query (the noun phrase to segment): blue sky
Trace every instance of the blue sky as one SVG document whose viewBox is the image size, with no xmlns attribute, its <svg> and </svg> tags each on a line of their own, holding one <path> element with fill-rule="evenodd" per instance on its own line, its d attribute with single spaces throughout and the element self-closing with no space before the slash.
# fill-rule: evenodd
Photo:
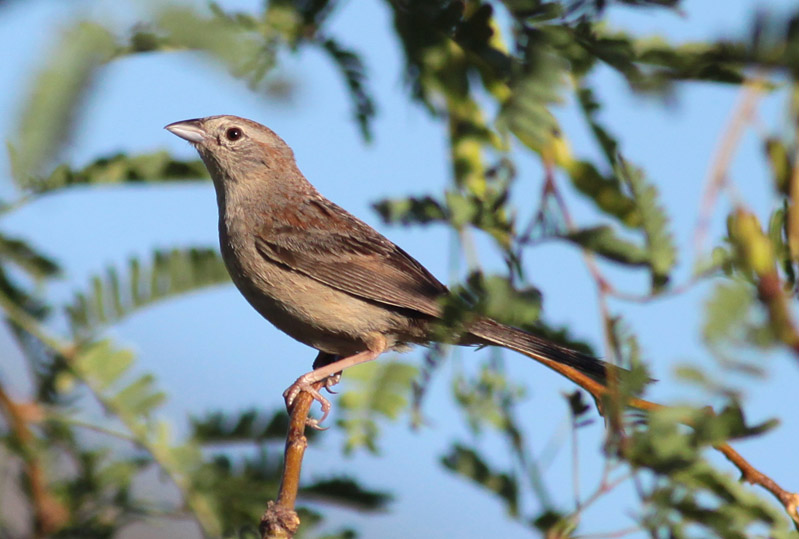
<svg viewBox="0 0 799 539">
<path fill-rule="evenodd" d="M 384 227 L 369 204 L 381 198 L 435 192 L 449 181 L 445 131 L 409 100 L 401 78 L 402 58 L 392 39 L 389 12 L 382 2 L 347 3 L 334 16 L 329 32 L 363 53 L 379 108 L 373 144 L 365 147 L 351 118 L 344 85 L 327 60 L 311 51 L 284 57 L 279 74 L 295 82 L 297 91 L 289 101 L 275 101 L 254 93 L 193 53 L 143 55 L 114 62 L 101 72 L 63 157 L 78 165 L 102 154 L 168 149 L 181 158 L 196 157 L 189 145 L 161 129 L 168 122 L 214 114 L 238 114 L 269 125 L 293 147 L 301 169 L 322 193 L 379 229 L 446 281 L 452 275 L 451 234 L 442 227 Z M 231 285 L 154 307 L 113 328 L 110 333 L 138 353 L 140 370 L 153 372 L 170 399 L 164 413 L 180 431 L 187 414 L 211 409 L 274 408 L 280 406 L 282 390 L 309 367 L 315 352 L 276 331 L 248 306 Z M 477 352 L 465 349 L 452 357 L 438 375 L 425 409 L 430 425 L 412 433 L 405 419 L 384 428 L 379 458 L 360 452 L 349 458 L 340 454 L 341 437 L 334 429 L 325 433 L 306 456 L 304 472 L 308 478 L 334 473 L 353 473 L 366 485 L 391 491 L 397 495 L 389 513 L 373 516 L 345 511 L 331 516 L 331 522 L 354 524 L 368 537 L 421 537 L 448 534 L 458 537 L 528 536 L 527 528 L 507 520 L 498 501 L 444 471 L 436 462 L 454 440 L 467 440 L 504 464 L 505 450 L 491 435 L 473 439 L 449 399 L 449 373 L 474 367 Z M 65 300 L 94 272 L 156 248 L 178 245 L 216 246 L 216 204 L 210 183 L 167 187 L 78 189 L 43 199 L 6 218 L 3 228 L 26 238 L 65 264 L 65 278 L 46 291 L 53 298 Z M 643 166 L 658 186 L 683 256 L 678 282 L 690 275 L 692 230 L 711 157 L 738 97 L 738 90 L 705 84 L 683 85 L 669 103 L 634 96 L 614 74 L 602 69 L 594 79 L 606 106 L 602 117 L 621 138 L 627 158 Z M 59 29 L 76 17 L 103 15 L 123 22 L 130 12 L 109 1 L 57 3 L 42 1 L 10 2 L 0 9 L 0 50 L 6 51 L 0 76 L 0 133 L 12 141 L 17 111 L 33 73 L 30 62 L 39 62 Z M 702 306 L 710 287 L 701 286 L 682 296 L 648 305 L 610 304 L 635 330 L 659 381 L 650 396 L 667 402 L 696 396 L 674 379 L 672 367 L 679 362 L 711 365 L 713 361 L 700 345 Z M 735 445 L 755 464 L 791 490 L 799 488 L 794 446 L 799 419 L 783 411 L 796 409 L 796 363 L 782 354 L 768 359 L 771 376 L 764 380 L 736 380 L 744 386 L 750 421 L 781 415 L 781 428 L 761 439 Z M 595 290 L 576 249 L 548 243 L 532 252 L 527 260 L 534 283 L 544 291 L 546 320 L 566 325 L 601 351 L 603 344 Z M 573 390 L 568 382 L 518 355 L 508 362 L 512 377 L 529 383 L 529 398 L 521 410 L 536 453 L 554 440 L 560 449 L 545 470 L 544 480 L 562 509 L 570 508 L 572 469 L 565 428 L 567 413 L 561 393 Z M 665 11 L 611 11 L 611 24 L 645 34 L 656 32 L 677 41 L 740 35 L 748 16 L 764 2 L 734 0 L 720 10 L 715 2 L 687 2 L 682 17 Z M 745 199 L 758 214 L 766 216 L 771 203 L 757 137 L 747 134 L 731 171 Z M 630 525 L 629 513 L 637 507 L 630 488 L 622 487 L 584 515 L 582 532 L 608 531 Z M 586 494 L 600 475 L 601 420 L 580 433 L 580 477 Z M 597 151 L 575 111 L 566 104 L 557 113 L 576 153 L 592 157 Z M 779 95 L 764 99 L 759 109 L 762 123 L 770 129 L 781 128 L 784 99 Z M 533 158 L 523 158 L 516 192 L 536 192 L 542 176 Z M 646 278 L 605 266 L 619 288 L 642 291 Z M 489 268 L 503 268 L 490 243 L 481 237 L 477 245 Z M 587 203 L 571 196 L 580 221 L 590 224 L 594 214 Z M 0 193 L 10 193 L 6 156 Z M 224 4 L 254 9 L 259 3 L 243 1 Z M 716 235 L 722 228 L 719 211 L 712 230 Z M 786 0 L 765 3 L 775 7 L 792 5 Z M 420 354 L 413 351 L 404 358 L 418 362 Z"/>
</svg>

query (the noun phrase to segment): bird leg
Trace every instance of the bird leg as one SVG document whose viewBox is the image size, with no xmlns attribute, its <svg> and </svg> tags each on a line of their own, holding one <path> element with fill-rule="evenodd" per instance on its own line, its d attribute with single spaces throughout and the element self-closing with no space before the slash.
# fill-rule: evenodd
<svg viewBox="0 0 799 539">
<path fill-rule="evenodd" d="M 313 369 L 315 370 L 339 360 L 341 356 L 336 355 L 321 351 L 320 351 L 313 363 Z M 324 380 L 324 387 L 327 392 L 333 394 L 338 393 L 331 388 L 341 381 L 341 371 L 340 371 L 329 376 Z"/>
<path fill-rule="evenodd" d="M 323 414 L 319 420 L 308 419 L 307 424 L 311 428 L 322 430 L 319 425 L 328 417 L 331 407 L 330 402 L 313 387 L 314 383 L 325 380 L 325 387 L 333 385 L 340 379 L 340 373 L 346 368 L 373 360 L 383 352 L 382 348 L 377 350 L 367 350 L 348 357 L 342 358 L 315 369 L 299 377 L 283 394 L 287 409 L 290 414 L 296 397 L 302 392 L 309 393 L 321 406 Z M 322 353 L 316 358 L 319 362 Z"/>
</svg>

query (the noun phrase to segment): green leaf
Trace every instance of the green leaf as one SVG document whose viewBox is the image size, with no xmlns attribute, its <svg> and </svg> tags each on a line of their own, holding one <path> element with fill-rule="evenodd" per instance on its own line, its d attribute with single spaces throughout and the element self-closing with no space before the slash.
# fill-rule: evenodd
<svg viewBox="0 0 799 539">
<path fill-rule="evenodd" d="M 319 480 L 300 489 L 300 495 L 320 501 L 327 501 L 340 505 L 345 505 L 357 510 L 366 511 L 384 510 L 393 497 L 389 493 L 365 489 L 352 479 L 347 477 L 340 477 Z"/>
<path fill-rule="evenodd" d="M 574 420 L 579 418 L 589 411 L 591 407 L 585 403 L 583 391 L 576 390 L 564 396 L 568 403 L 571 414 Z"/>
<path fill-rule="evenodd" d="M 498 495 L 505 503 L 510 515 L 517 516 L 519 507 L 519 489 L 514 474 L 493 471 L 476 450 L 456 443 L 450 450 L 448 454 L 441 459 L 442 463 L 447 469 Z"/>
<path fill-rule="evenodd" d="M 517 402 L 526 395 L 524 386 L 508 378 L 504 371 L 493 363 L 481 365 L 477 374 L 473 377 L 458 373 L 452 380 L 452 389 L 454 397 L 467 419 L 468 425 L 474 434 L 481 433 L 486 425 L 504 433 L 515 430 L 514 420 L 508 413 L 508 407 L 512 404 Z"/>
<path fill-rule="evenodd" d="M 578 102 L 594 135 L 602 150 L 608 164 L 613 167 L 620 148 L 617 139 L 603 126 L 599 122 L 598 116 L 601 106 L 592 89 L 583 81 L 581 86 L 577 91 Z"/>
<path fill-rule="evenodd" d="M 517 290 L 507 277 L 495 275 L 485 276 L 478 271 L 469 275 L 465 284 L 451 287 L 452 293 L 443 299 L 445 328 L 456 328 L 463 322 L 477 315 L 482 315 L 518 327 L 531 327 L 537 323 L 541 312 L 541 292 L 533 286 Z"/>
<path fill-rule="evenodd" d="M 575 188 L 590 199 L 598 208 L 606 213 L 619 219 L 620 223 L 628 227 L 635 228 L 639 227 L 641 223 L 641 215 L 634 199 L 623 191 L 621 183 L 615 176 L 605 177 L 598 171 L 594 165 L 586 161 L 573 160 L 566 165 L 566 170 Z"/>
<path fill-rule="evenodd" d="M 373 138 L 370 123 L 373 119 L 376 111 L 374 101 L 366 87 L 366 70 L 360 57 L 357 53 L 345 48 L 332 38 L 326 38 L 321 43 L 322 49 L 328 53 L 344 77 L 355 109 L 354 115 L 364 140 L 369 141 Z"/>
<path fill-rule="evenodd" d="M 429 196 L 424 197 L 411 197 L 403 199 L 389 200 L 383 200 L 373 205 L 375 209 L 380 215 L 384 222 L 389 223 L 394 223 L 398 222 L 405 225 L 412 224 L 425 224 L 438 221 L 441 222 L 449 220 L 449 212 L 442 203 Z"/>
<path fill-rule="evenodd" d="M 38 194 L 76 185 L 139 183 L 155 183 L 175 181 L 194 181 L 207 178 L 207 170 L 200 160 L 184 161 L 174 160 L 165 150 L 153 153 L 130 156 L 122 153 L 99 158 L 78 170 L 61 164 L 47 178 L 38 178 L 32 181 L 30 188 Z"/>
<path fill-rule="evenodd" d="M 675 81 L 692 80 L 739 84 L 744 80 L 742 65 L 746 60 L 742 47 L 723 42 L 713 43 L 688 43 L 677 45 L 670 44 L 658 36 L 637 38 L 628 33 L 602 25 L 580 25 L 575 28 L 574 40 L 585 49 L 589 57 L 603 62 L 620 73 L 635 91 L 663 94 L 672 91 Z"/>
<path fill-rule="evenodd" d="M 507 204 L 509 196 L 508 185 L 504 182 L 495 182 L 490 184 L 485 182 L 482 187 L 479 194 L 473 191 L 465 193 L 452 190 L 445 193 L 448 218 L 453 227 L 459 230 L 467 225 L 471 225 L 490 234 L 501 247 L 506 250 L 510 247 L 513 222 L 509 215 Z"/>
<path fill-rule="evenodd" d="M 534 325 L 540 317 L 542 297 L 540 291 L 534 287 L 529 287 L 522 289 L 515 289 L 507 278 L 491 274 L 480 282 L 476 280 L 479 274 L 474 274 L 470 278 L 471 291 L 482 288 L 486 293 L 480 300 L 484 306 L 480 311 L 490 318 L 503 321 L 508 324 L 520 327 L 528 327 Z"/>
<path fill-rule="evenodd" d="M 756 303 L 755 289 L 750 285 L 739 280 L 718 283 L 705 303 L 705 318 L 702 330 L 704 339 L 710 348 L 725 364 L 752 373 L 762 367 L 762 358 L 760 353 L 749 364 L 740 362 L 742 353 L 746 348 L 760 349 L 769 347 L 775 343 L 776 337 L 774 330 L 755 307 Z"/>
<path fill-rule="evenodd" d="M 32 178 L 41 173 L 54 159 L 61 148 L 68 144 L 73 116 L 87 91 L 98 68 L 111 60 L 116 48 L 114 38 L 107 29 L 97 23 L 81 22 L 72 26 L 63 32 L 58 43 L 47 56 L 47 63 L 38 73 L 31 88 L 26 92 L 27 98 L 15 130 L 15 149 L 13 163 L 13 177 L 20 188 L 32 187 Z"/>
<path fill-rule="evenodd" d="M 357 389 L 344 392 L 340 398 L 340 407 L 343 417 L 336 422 L 346 430 L 348 438 L 345 444 L 345 452 L 351 452 L 363 446 L 376 454 L 377 450 L 376 440 L 379 430 L 376 420 L 380 418 L 395 419 L 408 407 L 411 385 L 417 373 L 417 369 L 409 364 L 394 360 L 367 363 L 347 371 L 347 382 L 355 382 Z"/>
<path fill-rule="evenodd" d="M 454 191 L 450 191 L 446 193 L 446 202 L 450 221 L 455 229 L 461 229 L 466 225 L 475 221 L 477 216 L 480 211 L 480 201 L 473 197 Z"/>
<path fill-rule="evenodd" d="M 547 36 L 531 28 L 526 33 L 527 41 L 524 62 L 513 76 L 510 84 L 511 96 L 503 105 L 498 121 L 499 125 L 506 127 L 527 147 L 539 152 L 548 147 L 552 139 L 560 131 L 557 122 L 548 107 L 561 101 L 560 91 L 566 79 L 567 65 L 552 50 Z"/>
<path fill-rule="evenodd" d="M 653 292 L 658 292 L 667 284 L 671 271 L 676 264 L 677 252 L 670 232 L 668 228 L 668 218 L 658 202 L 657 197 L 657 190 L 654 185 L 647 183 L 641 170 L 632 166 L 620 157 L 618 161 L 617 173 L 623 180 L 628 187 L 636 204 L 641 216 L 641 229 L 645 235 L 652 281 Z"/>
<path fill-rule="evenodd" d="M 545 510 L 542 514 L 536 517 L 532 522 L 533 526 L 539 530 L 546 533 L 545 537 L 572 537 L 576 527 L 575 521 L 562 514 L 552 510 Z"/>
<path fill-rule="evenodd" d="M 573 242 L 607 259 L 624 264 L 635 266 L 643 266 L 648 264 L 649 258 L 647 250 L 633 243 L 618 236 L 611 226 L 602 225 L 571 232 L 562 236 L 566 240 Z"/>
<path fill-rule="evenodd" d="M 155 390 L 155 379 L 151 374 L 146 374 L 141 376 L 119 391 L 112 399 L 116 408 L 125 410 L 125 414 L 130 414 L 135 417 L 147 417 L 157 407 L 161 405 L 166 399 L 166 394 Z"/>
<path fill-rule="evenodd" d="M 131 371 L 132 355 L 128 351 L 115 350 L 109 340 L 85 343 L 75 349 L 72 365 L 73 371 L 91 390 L 105 411 L 121 421 L 137 445 L 149 452 L 178 488 L 184 501 L 198 521 L 207 535 L 220 536 L 220 521 L 215 499 L 198 488 L 202 466 L 202 454 L 199 447 L 192 443 L 174 446 L 170 442 L 169 428 L 164 422 L 155 420 L 153 412 L 165 401 L 166 395 L 157 389 L 154 376 L 148 374 L 140 375 L 129 382 L 124 375 Z"/>
<path fill-rule="evenodd" d="M 37 252 L 22 240 L 10 237 L 0 234 L 0 260 L 4 263 L 10 262 L 24 271 L 33 278 L 40 279 L 57 276 L 60 270 L 56 262 L 50 258 Z"/>
<path fill-rule="evenodd" d="M 775 186 L 778 191 L 789 196 L 791 176 L 794 167 L 791 161 L 789 152 L 784 142 L 778 139 L 772 137 L 765 141 L 765 152 L 774 177 Z"/>
<path fill-rule="evenodd" d="M 201 417 L 191 417 L 192 437 L 201 443 L 260 442 L 268 440 L 280 440 L 284 439 L 288 430 L 288 417 L 283 409 L 270 413 L 253 409 L 238 413 L 220 412 L 209 413 Z M 315 437 L 315 431 L 308 431 L 305 435 L 309 438 Z"/>
<path fill-rule="evenodd" d="M 163 48 L 198 50 L 204 52 L 224 65 L 234 77 L 245 79 L 252 89 L 257 89 L 259 84 L 276 65 L 277 46 L 280 42 L 279 36 L 289 33 L 296 34 L 298 29 L 296 19 L 291 19 L 289 28 L 278 28 L 270 18 L 260 19 L 249 13 L 244 12 L 226 13 L 217 4 L 210 17 L 199 13 L 194 9 L 170 5 L 153 13 L 152 18 L 156 21 L 154 27 Z"/>
<path fill-rule="evenodd" d="M 85 346 L 74 362 L 84 375 L 93 378 L 99 391 L 103 391 L 119 381 L 126 372 L 128 372 L 134 361 L 134 356 L 132 352 L 125 350 L 115 350 L 109 340 L 102 340 Z"/>
<path fill-rule="evenodd" d="M 643 494 L 649 502 L 643 524 L 652 530 L 673 530 L 674 522 L 683 525 L 697 525 L 705 529 L 703 535 L 722 537 L 749 537 L 764 526 L 769 530 L 767 536 L 789 537 L 788 526 L 784 513 L 752 492 L 728 473 L 717 470 L 704 460 L 702 449 L 710 444 L 720 443 L 733 436 L 761 433 L 769 424 L 753 427 L 745 426 L 740 408 L 734 402 L 718 415 L 711 414 L 704 408 L 678 407 L 666 408 L 649 413 L 648 428 L 637 429 L 628 439 L 625 455 L 635 467 L 653 471 L 657 478 Z M 692 424 L 692 429 L 684 429 L 683 424 Z"/>
<path fill-rule="evenodd" d="M 205 287 L 227 282 L 229 278 L 223 262 L 215 250 L 191 248 L 168 251 L 156 251 L 151 264 L 145 267 L 138 259 L 130 259 L 127 270 L 121 277 L 115 268 L 108 268 L 104 277 L 98 276 L 93 277 L 91 290 L 76 294 L 72 303 L 65 308 L 75 334 L 83 335 L 97 330 L 99 326 L 116 322 L 138 310 L 156 302 Z"/>
<path fill-rule="evenodd" d="M 503 0 L 503 3 L 515 19 L 530 22 L 542 22 L 563 17 L 566 6 L 553 2 L 542 2 L 539 0 Z"/>
</svg>

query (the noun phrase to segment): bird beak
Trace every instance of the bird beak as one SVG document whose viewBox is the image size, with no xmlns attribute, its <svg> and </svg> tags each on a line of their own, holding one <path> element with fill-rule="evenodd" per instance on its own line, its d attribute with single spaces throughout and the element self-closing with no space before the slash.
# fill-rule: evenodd
<svg viewBox="0 0 799 539">
<path fill-rule="evenodd" d="M 198 119 L 190 119 L 192 120 L 179 121 L 165 126 L 165 129 L 179 137 L 193 143 L 200 143 L 206 138 L 206 134 L 202 126 L 202 121 Z"/>
</svg>

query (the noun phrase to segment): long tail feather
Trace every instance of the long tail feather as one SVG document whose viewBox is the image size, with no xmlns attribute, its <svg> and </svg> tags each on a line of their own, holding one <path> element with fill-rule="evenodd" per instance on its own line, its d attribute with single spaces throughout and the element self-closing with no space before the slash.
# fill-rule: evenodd
<svg viewBox="0 0 799 539">
<path fill-rule="evenodd" d="M 552 362 L 558 363 L 572 367 L 600 382 L 604 382 L 607 377 L 607 363 L 585 354 L 563 347 L 519 329 L 488 319 L 481 319 L 469 326 L 469 332 L 474 336 L 491 344 L 496 345 L 516 351 L 541 362 L 546 365 Z"/>
</svg>

